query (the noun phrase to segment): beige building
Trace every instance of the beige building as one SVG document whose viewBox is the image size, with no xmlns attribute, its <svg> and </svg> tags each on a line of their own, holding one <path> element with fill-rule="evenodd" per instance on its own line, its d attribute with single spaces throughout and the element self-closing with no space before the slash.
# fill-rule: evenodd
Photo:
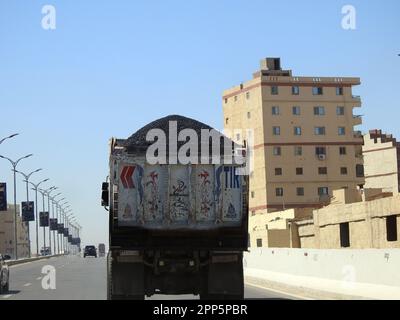
<svg viewBox="0 0 400 320">
<path fill-rule="evenodd" d="M 14 257 L 14 205 L 8 205 L 8 210 L 0 213 L 0 253 L 9 255 Z M 17 205 L 17 231 L 18 253 L 18 258 L 24 258 L 29 256 L 29 247 L 28 230 L 26 224 L 22 220 L 19 214 L 19 205 Z"/>
<path fill-rule="evenodd" d="M 380 189 L 369 189 L 359 190 L 344 189 L 335 190 L 331 204 L 319 209 L 313 210 L 311 215 L 305 211 L 291 211 L 278 212 L 273 214 L 282 217 L 284 222 L 280 225 L 265 225 L 265 222 L 273 220 L 272 214 L 257 215 L 250 218 L 250 238 L 252 247 L 283 247 L 329 249 L 350 248 L 356 249 L 375 248 L 400 248 L 400 194 L 393 194 L 385 192 Z"/>
<path fill-rule="evenodd" d="M 281 70 L 279 59 L 269 58 L 261 61 L 261 68 L 253 75 L 253 79 L 223 92 L 224 125 L 228 135 L 235 141 L 247 145 L 252 139 L 254 144 L 254 170 L 250 180 L 250 210 L 252 214 L 278 211 L 283 209 L 308 207 L 315 208 L 328 201 L 333 191 L 344 187 L 352 189 L 364 184 L 362 150 L 363 138 L 360 132 L 354 130 L 354 126 L 361 124 L 361 117 L 353 114 L 353 109 L 361 106 L 361 99 L 352 93 L 353 86 L 360 85 L 360 78 L 336 77 L 305 77 L 293 76 L 291 70 Z M 246 133 L 246 129 L 254 130 L 251 137 Z"/>
<path fill-rule="evenodd" d="M 400 188 L 400 144 L 391 134 L 385 134 L 380 130 L 371 130 L 368 134 L 364 136 L 364 141 L 363 152 L 365 172 L 365 188 L 382 188 L 383 191 L 397 193 L 400 191 L 399 186 Z"/>
</svg>

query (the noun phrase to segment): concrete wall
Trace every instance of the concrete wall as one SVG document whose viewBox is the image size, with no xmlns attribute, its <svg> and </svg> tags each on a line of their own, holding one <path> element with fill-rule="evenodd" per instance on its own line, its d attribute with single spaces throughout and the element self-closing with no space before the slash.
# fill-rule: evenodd
<svg viewBox="0 0 400 320">
<path fill-rule="evenodd" d="M 376 298 L 400 299 L 400 249 L 374 249 L 358 250 L 354 249 L 330 250 L 304 249 L 251 248 L 249 253 L 245 253 L 244 260 L 245 272 L 246 276 L 261 278 L 277 282 L 284 282 L 289 285 L 308 287 L 315 289 L 363 297 Z"/>
<path fill-rule="evenodd" d="M 9 204 L 6 212 L 0 212 L 0 252 L 3 254 L 7 254 L 14 257 L 14 206 Z M 17 205 L 17 231 L 18 253 L 18 258 L 29 257 L 29 249 L 28 230 L 25 223 L 23 223 L 21 218 L 19 215 L 19 205 Z"/>
<path fill-rule="evenodd" d="M 387 135 L 378 130 L 364 136 L 363 152 L 365 173 L 365 188 L 381 188 L 386 192 L 391 192 L 395 193 L 399 192 L 399 169 L 398 156 L 400 147 L 392 137 L 391 135 Z"/>
</svg>

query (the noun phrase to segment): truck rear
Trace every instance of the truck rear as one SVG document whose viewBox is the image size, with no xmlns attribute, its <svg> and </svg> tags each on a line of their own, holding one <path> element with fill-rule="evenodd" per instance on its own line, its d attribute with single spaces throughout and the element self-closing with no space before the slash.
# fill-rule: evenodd
<svg viewBox="0 0 400 320">
<path fill-rule="evenodd" d="M 98 246 L 99 257 L 104 257 L 105 255 L 105 245 L 104 243 L 100 243 Z"/>
<path fill-rule="evenodd" d="M 242 299 L 244 288 L 242 256 L 248 245 L 248 183 L 247 176 L 239 174 L 240 164 L 187 163 L 183 164 L 179 160 L 174 163 L 149 163 L 147 151 L 149 146 L 143 143 L 143 136 L 147 135 L 149 128 L 157 127 L 165 127 L 167 122 L 174 121 L 186 128 L 195 127 L 194 131 L 210 127 L 193 120 L 177 116 L 173 116 L 156 121 L 138 131 L 133 137 L 142 141 L 130 145 L 130 139 L 110 139 L 109 182 L 103 184 L 102 202 L 109 211 L 108 293 L 108 299 L 143 299 L 154 294 L 189 294 L 200 295 L 200 299 Z"/>
</svg>

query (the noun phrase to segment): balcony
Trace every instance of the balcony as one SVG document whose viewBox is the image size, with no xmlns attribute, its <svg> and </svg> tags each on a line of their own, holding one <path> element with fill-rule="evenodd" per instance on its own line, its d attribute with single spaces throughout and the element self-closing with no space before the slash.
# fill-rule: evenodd
<svg viewBox="0 0 400 320">
<path fill-rule="evenodd" d="M 361 131 L 354 131 L 353 133 L 353 137 L 356 139 L 361 139 L 361 140 L 363 139 L 363 135 Z"/>
<path fill-rule="evenodd" d="M 352 95 L 352 100 L 354 104 L 354 107 L 361 107 L 361 97 L 357 95 Z"/>
<path fill-rule="evenodd" d="M 360 115 L 353 115 L 353 124 L 354 126 L 361 125 L 362 123 L 362 116 Z"/>
</svg>

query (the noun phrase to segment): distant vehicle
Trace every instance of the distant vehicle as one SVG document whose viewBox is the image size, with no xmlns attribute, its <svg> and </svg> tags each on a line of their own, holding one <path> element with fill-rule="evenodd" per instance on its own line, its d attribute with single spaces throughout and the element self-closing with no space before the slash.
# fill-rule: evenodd
<svg viewBox="0 0 400 320">
<path fill-rule="evenodd" d="M 99 257 L 104 257 L 105 255 L 105 244 L 101 243 L 100 243 L 98 247 Z"/>
<path fill-rule="evenodd" d="M 97 258 L 97 254 L 95 246 L 91 245 L 89 245 L 85 247 L 84 254 L 84 259 L 87 256 L 93 256 Z"/>
<path fill-rule="evenodd" d="M 9 270 L 6 260 L 10 260 L 12 258 L 8 255 L 1 255 L 0 253 L 0 294 L 5 293 L 9 291 Z"/>
<path fill-rule="evenodd" d="M 248 176 L 238 174 L 241 164 L 228 161 L 218 164 L 211 164 L 211 156 L 202 164 L 181 163 L 173 161 L 162 164 L 147 161 L 147 149 L 151 143 L 145 140 L 152 128 L 165 133 L 167 142 L 169 138 L 176 140 L 171 123 L 175 122 L 177 128 L 187 128 L 201 137 L 203 128 L 207 131 L 212 128 L 195 120 L 179 116 L 171 116 L 155 121 L 145 126 L 127 139 L 111 138 L 109 152 L 109 169 L 108 180 L 102 184 L 102 203 L 109 212 L 109 235 L 107 281 L 107 296 L 109 300 L 128 299 L 143 300 L 145 296 L 156 294 L 198 294 L 202 300 L 243 299 L 244 291 L 243 253 L 248 247 Z M 228 155 L 243 154 L 243 146 L 239 146 L 227 138 L 228 142 L 225 146 L 217 145 L 218 149 L 223 148 Z M 215 148 L 211 145 L 206 144 L 206 152 Z M 171 150 L 170 157 L 174 157 L 178 151 Z M 202 146 L 195 151 L 201 150 Z"/>
<path fill-rule="evenodd" d="M 40 255 L 42 256 L 46 256 L 51 255 L 51 251 L 50 247 L 42 247 L 40 251 Z"/>
</svg>

